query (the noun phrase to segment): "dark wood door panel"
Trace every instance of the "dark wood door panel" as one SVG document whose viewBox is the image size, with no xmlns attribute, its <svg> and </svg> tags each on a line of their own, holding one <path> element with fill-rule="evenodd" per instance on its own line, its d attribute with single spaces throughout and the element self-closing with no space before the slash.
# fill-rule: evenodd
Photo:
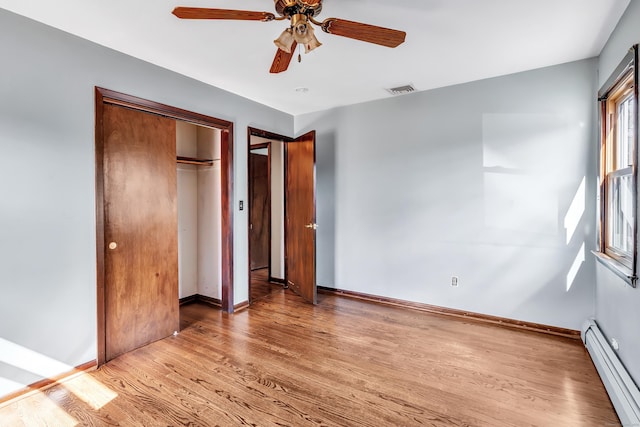
<svg viewBox="0 0 640 427">
<path fill-rule="evenodd" d="M 250 193 L 249 197 L 250 207 L 250 265 L 252 270 L 268 267 L 269 261 L 270 238 L 269 227 L 270 223 L 269 218 L 270 214 L 269 193 L 269 156 L 250 153 Z"/>
<path fill-rule="evenodd" d="M 317 300 L 316 289 L 315 264 L 315 221 L 315 130 L 287 143 L 286 150 L 285 205 L 286 275 L 287 282 L 290 288 L 309 302 L 315 304 Z"/>
<path fill-rule="evenodd" d="M 172 334 L 179 326 L 178 297 L 177 212 L 177 198 L 175 120 L 117 106 L 105 105 L 103 114 L 104 150 L 103 166 L 104 170 L 105 259 L 105 340 L 106 360 Z"/>
</svg>

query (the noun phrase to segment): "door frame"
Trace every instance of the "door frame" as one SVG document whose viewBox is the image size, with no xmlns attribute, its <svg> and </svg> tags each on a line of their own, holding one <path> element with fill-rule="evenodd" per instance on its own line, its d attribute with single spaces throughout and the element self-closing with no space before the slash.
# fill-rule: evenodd
<svg viewBox="0 0 640 427">
<path fill-rule="evenodd" d="M 271 132 L 255 128 L 247 127 L 247 175 L 248 189 L 251 184 L 250 179 L 250 163 L 249 156 L 252 146 L 250 137 L 255 136 L 271 140 L 277 140 L 285 143 L 294 141 L 293 138 L 288 137 Z M 248 263 L 247 267 L 248 275 L 248 281 L 249 301 L 251 305 L 251 246 L 250 237 L 248 237 L 248 249 L 247 253 L 248 257 Z M 268 167 L 269 173 L 269 195 L 270 207 L 271 205 L 271 155 L 269 155 L 269 163 Z M 271 246 L 269 252 L 269 282 L 274 281 L 271 275 L 271 263 L 272 261 Z M 270 246 L 272 237 L 271 232 L 271 224 L 273 220 L 270 211 L 269 218 L 269 242 Z M 285 246 L 285 257 L 284 261 L 285 267 L 285 276 L 282 285 L 286 288 L 286 244 Z M 250 233 L 250 211 L 251 207 L 249 202 L 249 208 L 248 215 L 249 221 L 247 225 L 247 232 Z M 271 145 L 269 142 L 269 153 L 271 154 Z M 286 199 L 286 194 L 283 195 Z"/>
<path fill-rule="evenodd" d="M 283 165 L 285 178 L 283 192 L 285 210 L 284 214 L 286 219 L 287 192 L 286 189 L 286 177 L 287 173 L 286 169 L 287 155 L 287 143 L 295 143 L 298 139 L 285 136 L 268 131 L 251 127 L 247 127 L 247 164 L 249 169 L 249 154 L 251 147 L 251 137 L 256 136 L 261 137 L 266 139 L 282 141 L 284 144 L 284 160 Z M 288 268 L 288 262 L 287 231 L 286 225 L 283 230 L 284 234 L 284 279 L 283 288 L 288 288 L 287 274 Z M 247 253 L 248 257 L 247 267 L 249 288 L 249 295 L 251 284 L 250 245 L 249 241 Z M 316 209 L 316 189 L 317 183 L 314 177 L 314 212 Z M 247 229 L 249 234 L 250 223 L 247 222 Z M 271 166 L 269 163 L 269 172 L 271 172 Z M 317 244 L 313 251 L 317 251 Z M 249 170 L 247 170 L 247 178 L 249 175 Z M 269 269 L 271 269 L 271 257 L 270 262 Z M 315 162 L 315 150 L 314 152 L 314 164 Z M 270 282 L 273 277 L 269 277 Z M 248 236 L 247 240 L 250 240 Z"/>
<path fill-rule="evenodd" d="M 106 362 L 105 275 L 105 244 L 104 191 L 104 152 L 103 113 L 105 103 L 113 105 L 221 130 L 221 219 L 222 295 L 221 304 L 224 311 L 230 313 L 234 312 L 233 295 L 233 123 L 228 121 L 200 114 L 95 86 L 95 186 L 96 208 L 96 254 L 97 284 L 97 361 L 98 367 Z"/>
<path fill-rule="evenodd" d="M 267 230 L 269 246 L 268 251 L 268 279 L 271 280 L 272 247 L 271 245 L 272 233 L 272 224 L 271 199 L 272 195 L 271 180 L 271 162 L 272 158 L 271 153 L 271 142 L 256 144 L 251 145 L 251 136 L 249 136 L 249 147 L 247 159 L 248 163 L 248 196 L 251 196 L 252 192 L 251 159 L 251 150 L 258 149 L 267 148 L 268 152 L 267 157 L 267 216 L 268 230 Z M 248 201 L 247 206 L 249 221 L 249 233 L 252 231 L 251 225 L 252 211 L 253 209 L 251 197 L 247 197 Z M 249 234 L 249 269 L 251 273 L 251 259 L 252 249 L 251 238 Z M 249 299 L 251 303 L 251 282 L 249 282 Z"/>
</svg>

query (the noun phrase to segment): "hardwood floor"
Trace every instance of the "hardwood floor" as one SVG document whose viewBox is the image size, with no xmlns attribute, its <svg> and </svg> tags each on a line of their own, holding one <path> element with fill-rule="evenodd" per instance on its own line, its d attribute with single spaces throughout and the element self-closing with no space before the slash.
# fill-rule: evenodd
<svg viewBox="0 0 640 427">
<path fill-rule="evenodd" d="M 269 282 L 269 277 L 268 268 L 263 268 L 251 271 L 251 275 L 250 300 L 252 302 L 256 301 L 269 295 L 271 292 L 281 290 L 283 286 L 275 284 Z"/>
<path fill-rule="evenodd" d="M 584 347 L 577 340 L 497 327 L 453 318 L 322 294 L 316 307 L 305 303 L 288 291 L 278 291 L 233 316 L 200 304 L 181 306 L 181 333 L 119 357 L 97 370 L 0 409 L 0 426 L 45 425 L 56 426 L 77 425 L 149 426 L 164 425 L 223 426 L 245 425 L 264 426 L 415 426 L 614 426 L 620 424 Z"/>
</svg>

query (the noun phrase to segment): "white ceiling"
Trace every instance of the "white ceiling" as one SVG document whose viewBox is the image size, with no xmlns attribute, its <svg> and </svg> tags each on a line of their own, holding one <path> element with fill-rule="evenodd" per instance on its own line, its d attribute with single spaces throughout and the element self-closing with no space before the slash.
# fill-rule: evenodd
<svg viewBox="0 0 640 427">
<path fill-rule="evenodd" d="M 315 34 L 324 45 L 303 57 L 300 64 L 294 58 L 288 71 L 277 75 L 270 74 L 269 69 L 277 48 L 272 42 L 286 26 L 285 22 L 181 20 L 170 14 L 175 5 L 274 12 L 272 0 L 92 0 L 0 0 L 0 7 L 31 18 L 87 39 L 294 115 L 387 97 L 386 88 L 412 83 L 420 91 L 597 56 L 630 0 L 324 0 L 322 13 L 317 19 L 336 17 L 407 31 L 406 43 L 392 49 L 327 34 L 319 30 Z M 294 89 L 309 88 L 305 94 Z"/>
</svg>

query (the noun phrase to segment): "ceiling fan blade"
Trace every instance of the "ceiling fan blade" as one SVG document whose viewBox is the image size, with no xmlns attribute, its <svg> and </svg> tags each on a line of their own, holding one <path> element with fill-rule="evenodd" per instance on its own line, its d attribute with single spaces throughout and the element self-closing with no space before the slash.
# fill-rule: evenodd
<svg viewBox="0 0 640 427">
<path fill-rule="evenodd" d="M 405 41 L 406 33 L 402 31 L 380 27 L 362 23 L 335 18 L 328 18 L 321 23 L 322 30 L 328 33 L 388 47 L 394 48 Z"/>
<path fill-rule="evenodd" d="M 176 7 L 172 13 L 177 17 L 183 19 L 216 19 L 239 20 L 245 20 L 268 21 L 275 19 L 275 14 L 268 12 L 261 12 L 238 10 L 201 8 L 189 7 Z"/>
<path fill-rule="evenodd" d="M 278 49 L 271 67 L 270 72 L 274 74 L 283 72 L 287 70 L 297 47 L 297 43 L 294 41 L 291 47 L 291 53 L 288 53 L 280 49 Z"/>
</svg>

